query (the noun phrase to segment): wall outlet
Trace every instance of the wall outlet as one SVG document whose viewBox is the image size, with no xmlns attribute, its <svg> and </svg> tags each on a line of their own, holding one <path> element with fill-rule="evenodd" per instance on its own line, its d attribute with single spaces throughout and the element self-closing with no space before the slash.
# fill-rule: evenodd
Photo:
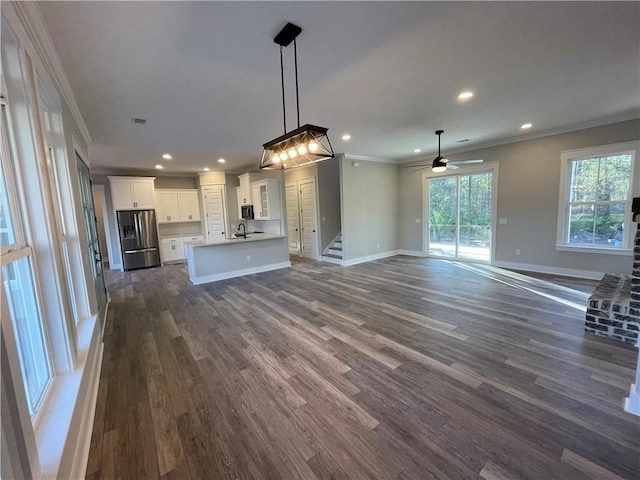
<svg viewBox="0 0 640 480">
<path fill-rule="evenodd" d="M 520 249 L 516 249 L 515 252 L 516 256 L 520 256 L 521 255 L 521 251 Z"/>
<path fill-rule="evenodd" d="M 508 224 L 508 219 L 506 218 L 500 218 L 498 222 L 499 224 L 504 225 Z"/>
<path fill-rule="evenodd" d="M 421 223 L 421 219 L 419 218 L 415 218 L 415 222 L 416 224 L 420 224 Z"/>
<path fill-rule="evenodd" d="M 378 250 L 380 248 L 380 244 L 378 241 L 377 246 Z"/>
<path fill-rule="evenodd" d="M 234 224 L 232 224 L 231 227 L 232 230 L 235 230 L 236 229 L 236 225 Z"/>
<path fill-rule="evenodd" d="M 247 260 L 248 262 L 251 261 L 251 256 L 249 255 L 247 255 Z"/>
</svg>

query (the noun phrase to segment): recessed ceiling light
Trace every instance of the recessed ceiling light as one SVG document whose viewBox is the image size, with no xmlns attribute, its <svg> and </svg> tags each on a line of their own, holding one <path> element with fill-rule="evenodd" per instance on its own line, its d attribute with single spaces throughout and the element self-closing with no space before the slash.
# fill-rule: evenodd
<svg viewBox="0 0 640 480">
<path fill-rule="evenodd" d="M 521 129 L 530 129 L 532 126 L 532 124 L 530 123 L 526 123 L 520 126 Z"/>
<path fill-rule="evenodd" d="M 223 158 L 219 158 L 218 161 L 220 163 L 225 163 L 226 160 Z"/>
<path fill-rule="evenodd" d="M 155 168 L 160 170 L 164 168 L 163 165 L 158 164 L 154 166 L 156 167 Z"/>
<path fill-rule="evenodd" d="M 171 160 L 172 158 L 172 156 L 170 154 L 166 153 L 162 155 L 162 158 L 167 160 Z"/>
<path fill-rule="evenodd" d="M 209 167 L 205 167 L 204 166 L 203 171 L 209 171 L 210 170 Z"/>
<path fill-rule="evenodd" d="M 349 134 L 344 134 L 342 137 L 343 140 L 347 141 L 351 139 L 351 135 Z"/>
<path fill-rule="evenodd" d="M 417 148 L 418 149 L 414 149 L 414 153 L 420 153 L 421 151 L 421 149 Z"/>
<path fill-rule="evenodd" d="M 463 91 L 458 95 L 458 99 L 461 100 L 467 100 L 473 97 L 473 95 L 474 95 L 472 91 Z"/>
</svg>

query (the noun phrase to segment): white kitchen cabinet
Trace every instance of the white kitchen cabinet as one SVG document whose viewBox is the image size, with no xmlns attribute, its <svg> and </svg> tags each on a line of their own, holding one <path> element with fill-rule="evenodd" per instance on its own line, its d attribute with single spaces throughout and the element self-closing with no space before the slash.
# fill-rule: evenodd
<svg viewBox="0 0 640 480">
<path fill-rule="evenodd" d="M 156 190 L 157 208 L 157 217 L 159 223 L 194 222 L 199 222 L 201 218 L 198 194 L 198 190 Z"/>
<path fill-rule="evenodd" d="M 183 241 L 185 242 L 194 243 L 204 243 L 205 239 L 205 235 L 194 235 L 192 236 L 187 236 L 183 237 Z"/>
<path fill-rule="evenodd" d="M 238 187 L 235 187 L 237 200 L 238 218 L 238 219 L 242 219 L 242 202 L 243 198 L 241 189 L 238 185 Z"/>
<path fill-rule="evenodd" d="M 186 257 L 184 245 L 184 241 L 182 237 L 177 237 L 173 238 L 164 238 L 160 240 L 160 250 L 161 256 L 163 263 L 179 261 L 187 259 Z"/>
<path fill-rule="evenodd" d="M 181 221 L 200 221 L 200 208 L 198 190 L 190 190 L 188 191 L 178 191 L 177 199 L 178 201 L 179 213 Z"/>
<path fill-rule="evenodd" d="M 129 177 L 109 176 L 112 200 L 114 210 L 151 209 L 155 209 L 154 194 L 154 185 L 155 177 Z"/>
<path fill-rule="evenodd" d="M 246 173 L 238 176 L 240 182 L 238 200 L 239 207 L 243 205 L 256 205 L 256 200 L 252 198 L 252 182 L 256 182 L 260 179 L 260 175 Z M 241 218 L 241 214 L 239 217 Z"/>
<path fill-rule="evenodd" d="M 180 213 L 178 203 L 177 193 L 172 191 L 161 191 L 156 191 L 157 215 L 158 223 L 170 223 L 179 221 Z"/>
<path fill-rule="evenodd" d="M 205 239 L 204 235 L 200 234 L 181 237 L 172 237 L 160 239 L 160 251 L 163 264 L 164 263 L 177 262 L 186 260 L 186 249 L 185 242 L 194 243 L 204 243 Z"/>
<path fill-rule="evenodd" d="M 276 179 L 265 179 L 251 184 L 253 205 L 254 205 L 254 218 L 257 220 L 279 220 L 281 217 L 281 213 L 279 181 Z"/>
<path fill-rule="evenodd" d="M 161 245 L 160 250 L 162 261 L 164 263 L 179 261 L 185 259 L 184 248 L 184 244 L 175 244 L 173 245 Z"/>
</svg>

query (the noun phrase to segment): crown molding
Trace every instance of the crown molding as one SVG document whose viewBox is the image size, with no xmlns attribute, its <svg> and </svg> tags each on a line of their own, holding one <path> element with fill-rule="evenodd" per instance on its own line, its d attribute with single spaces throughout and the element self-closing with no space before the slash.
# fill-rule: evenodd
<svg viewBox="0 0 640 480">
<path fill-rule="evenodd" d="M 359 161 L 363 161 L 379 163 L 392 164 L 398 163 L 394 160 L 362 155 L 352 154 L 348 153 L 344 153 L 344 158 L 350 160 Z"/>
<path fill-rule="evenodd" d="M 28 2 L 10 1 L 4 2 L 3 8 L 14 13 L 23 30 L 29 45 L 51 78 L 54 85 L 65 101 L 86 145 L 88 146 L 93 142 L 78 106 L 69 81 L 67 77 L 41 12 L 37 6 L 36 2 Z"/>
</svg>

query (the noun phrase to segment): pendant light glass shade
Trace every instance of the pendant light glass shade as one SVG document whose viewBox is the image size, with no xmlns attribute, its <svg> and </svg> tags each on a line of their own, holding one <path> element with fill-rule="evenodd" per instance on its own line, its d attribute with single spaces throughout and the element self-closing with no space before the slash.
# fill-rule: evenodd
<svg viewBox="0 0 640 480">
<path fill-rule="evenodd" d="M 438 156 L 433 162 L 432 167 L 432 171 L 435 172 L 439 173 L 440 172 L 444 172 L 446 169 L 446 163 L 442 157 Z"/>
<path fill-rule="evenodd" d="M 329 159 L 335 156 L 329 139 L 327 135 L 328 128 L 307 124 L 264 144 L 262 157 L 260 165 L 260 169 L 283 169 L 292 168 Z"/>
</svg>

